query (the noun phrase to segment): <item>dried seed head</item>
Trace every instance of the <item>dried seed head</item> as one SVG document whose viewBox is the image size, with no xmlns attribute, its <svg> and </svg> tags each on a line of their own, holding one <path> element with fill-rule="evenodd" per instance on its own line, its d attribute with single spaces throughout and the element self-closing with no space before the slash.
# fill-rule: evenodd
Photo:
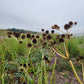
<svg viewBox="0 0 84 84">
<path fill-rule="evenodd" d="M 20 69 L 21 73 L 23 70 L 24 69 Z"/>
<path fill-rule="evenodd" d="M 45 56 L 44 55 L 44 60 L 48 60 L 49 59 Z"/>
<path fill-rule="evenodd" d="M 22 35 L 21 38 L 24 39 L 25 39 L 25 35 Z"/>
<path fill-rule="evenodd" d="M 77 22 L 74 22 L 74 25 L 77 25 Z"/>
<path fill-rule="evenodd" d="M 84 57 L 82 56 L 79 57 L 80 60 L 84 59 Z"/>
<path fill-rule="evenodd" d="M 22 66 L 22 64 L 19 65 Z"/>
<path fill-rule="evenodd" d="M 31 36 L 31 34 L 27 34 L 27 38 L 30 38 Z"/>
<path fill-rule="evenodd" d="M 62 34 L 61 37 L 64 38 L 65 36 L 65 34 Z"/>
<path fill-rule="evenodd" d="M 23 64 L 23 67 L 26 67 L 26 64 Z"/>
<path fill-rule="evenodd" d="M 22 44 L 22 41 L 21 41 L 18 43 Z"/>
<path fill-rule="evenodd" d="M 15 35 L 16 38 L 19 38 L 21 34 L 18 32 L 16 32 Z"/>
<path fill-rule="evenodd" d="M 47 36 L 47 40 L 50 40 L 52 38 L 50 34 Z"/>
<path fill-rule="evenodd" d="M 64 42 L 64 40 L 65 39 L 61 38 L 60 37 L 59 42 Z"/>
<path fill-rule="evenodd" d="M 32 44 L 30 43 L 28 43 L 28 47 L 32 47 Z"/>
<path fill-rule="evenodd" d="M 49 30 L 46 30 L 45 33 L 48 34 L 49 34 Z"/>
<path fill-rule="evenodd" d="M 65 24 L 64 27 L 65 30 L 68 30 L 71 26 L 69 24 Z"/>
<path fill-rule="evenodd" d="M 79 61 L 78 57 L 76 60 L 77 61 Z"/>
<path fill-rule="evenodd" d="M 59 30 L 60 27 L 59 26 L 55 24 L 54 26 L 54 30 L 55 29 Z"/>
<path fill-rule="evenodd" d="M 47 34 L 45 33 L 44 34 L 43 32 L 42 37 L 44 40 L 47 38 Z"/>
<path fill-rule="evenodd" d="M 44 32 L 44 29 L 41 29 L 42 32 Z"/>
<path fill-rule="evenodd" d="M 70 20 L 69 25 L 71 25 L 72 27 L 73 23 L 72 20 L 71 22 Z"/>
<path fill-rule="evenodd" d="M 36 36 L 32 35 L 32 39 L 33 38 Z"/>
<path fill-rule="evenodd" d="M 38 42 L 36 41 L 38 40 L 34 39 L 32 40 L 33 44 L 36 44 Z"/>
<path fill-rule="evenodd" d="M 54 33 L 56 31 L 52 30 L 51 29 L 51 33 Z"/>
<path fill-rule="evenodd" d="M 11 35 L 8 35 L 9 38 L 11 38 Z"/>
<path fill-rule="evenodd" d="M 39 35 L 37 35 L 36 38 L 39 38 Z"/>
</svg>

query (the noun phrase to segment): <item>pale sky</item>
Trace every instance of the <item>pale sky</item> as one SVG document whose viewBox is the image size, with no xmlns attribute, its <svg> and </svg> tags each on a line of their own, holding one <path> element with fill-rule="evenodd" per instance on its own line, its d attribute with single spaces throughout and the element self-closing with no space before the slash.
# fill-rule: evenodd
<svg viewBox="0 0 84 84">
<path fill-rule="evenodd" d="M 52 25 L 57 24 L 61 27 L 62 31 L 64 29 L 63 26 L 70 21 L 77 21 L 78 23 L 78 25 L 74 26 L 72 30 L 73 33 L 84 33 L 84 0 L 0 0 L 0 29 L 13 28 L 17 28 L 29 30 L 36 31 L 41 31 L 42 28 L 48 29 L 50 30 Z"/>
</svg>

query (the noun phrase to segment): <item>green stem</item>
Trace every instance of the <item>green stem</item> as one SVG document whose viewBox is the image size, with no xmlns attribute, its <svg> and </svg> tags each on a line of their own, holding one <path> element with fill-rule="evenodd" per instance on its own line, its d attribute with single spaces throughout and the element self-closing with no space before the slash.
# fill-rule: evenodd
<svg viewBox="0 0 84 84">
<path fill-rule="evenodd" d="M 53 80 L 55 68 L 56 62 L 56 57 L 55 60 L 53 67 L 53 70 L 51 79 L 50 84 L 53 84 Z"/>
</svg>

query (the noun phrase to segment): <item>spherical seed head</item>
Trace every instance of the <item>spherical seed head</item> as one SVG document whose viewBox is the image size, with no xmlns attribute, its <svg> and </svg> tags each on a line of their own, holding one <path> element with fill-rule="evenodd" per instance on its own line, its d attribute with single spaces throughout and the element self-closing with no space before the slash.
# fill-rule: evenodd
<svg viewBox="0 0 84 84">
<path fill-rule="evenodd" d="M 49 34 L 49 30 L 46 30 L 45 33 L 48 34 Z"/>
<path fill-rule="evenodd" d="M 78 57 L 76 60 L 77 61 L 79 61 Z"/>
<path fill-rule="evenodd" d="M 84 59 L 84 57 L 82 56 L 79 57 L 80 60 Z"/>
<path fill-rule="evenodd" d="M 65 24 L 64 27 L 65 30 L 68 30 L 71 26 L 69 24 Z"/>
<path fill-rule="evenodd" d="M 65 34 L 62 34 L 61 37 L 64 38 L 65 36 Z"/>
<path fill-rule="evenodd" d="M 25 39 L 25 35 L 22 35 L 21 38 L 24 39 Z"/>
<path fill-rule="evenodd" d="M 42 32 L 44 32 L 44 29 L 41 29 Z"/>
<path fill-rule="evenodd" d="M 52 26 L 52 29 L 55 29 L 55 26 Z"/>
<path fill-rule="evenodd" d="M 34 38 L 34 35 L 32 35 L 32 38 Z"/>
<path fill-rule="evenodd" d="M 37 40 L 35 39 L 34 38 L 32 42 L 35 44 L 37 43 Z"/>
<path fill-rule="evenodd" d="M 73 34 L 70 35 L 73 36 Z"/>
<path fill-rule="evenodd" d="M 11 38 L 11 35 L 8 35 L 9 38 Z"/>
<path fill-rule="evenodd" d="M 56 44 L 58 42 L 55 41 L 52 43 Z"/>
<path fill-rule="evenodd" d="M 28 63 L 28 66 L 30 66 L 30 63 Z"/>
<path fill-rule="evenodd" d="M 11 35 L 13 33 L 11 32 L 7 32 L 8 35 Z"/>
<path fill-rule="evenodd" d="M 21 73 L 23 70 L 24 69 L 20 69 Z"/>
<path fill-rule="evenodd" d="M 44 34 L 43 32 L 42 37 L 44 40 L 47 38 L 47 34 L 45 33 Z"/>
<path fill-rule="evenodd" d="M 22 66 L 22 64 L 19 65 Z"/>
<path fill-rule="evenodd" d="M 15 32 L 15 37 L 18 38 L 20 37 L 20 33 L 18 31 L 16 34 Z"/>
<path fill-rule="evenodd" d="M 42 44 L 46 46 L 46 42 L 45 42 Z"/>
<path fill-rule="evenodd" d="M 29 34 L 27 34 L 27 38 L 30 38 L 32 36 Z"/>
<path fill-rule="evenodd" d="M 28 43 L 28 47 L 32 47 L 32 44 L 30 43 Z"/>
<path fill-rule="evenodd" d="M 49 59 L 45 56 L 44 55 L 44 60 L 48 60 Z"/>
<path fill-rule="evenodd" d="M 70 20 L 69 25 L 73 25 L 73 22 L 71 21 Z"/>
<path fill-rule="evenodd" d="M 77 25 L 77 22 L 74 22 L 74 25 Z"/>
<path fill-rule="evenodd" d="M 54 33 L 56 31 L 52 30 L 51 29 L 51 33 Z"/>
<path fill-rule="evenodd" d="M 22 44 L 22 41 L 21 41 L 18 43 Z"/>
<path fill-rule="evenodd" d="M 59 42 L 64 42 L 64 40 L 65 39 L 61 38 L 60 37 Z"/>
<path fill-rule="evenodd" d="M 47 38 L 47 40 L 50 40 L 52 38 L 51 35 L 48 35 Z"/>
<path fill-rule="evenodd" d="M 23 64 L 23 67 L 26 67 L 26 64 Z"/>
<path fill-rule="evenodd" d="M 55 29 L 59 30 L 60 27 L 59 26 L 55 24 L 55 26 L 54 24 Z"/>
<path fill-rule="evenodd" d="M 36 38 L 39 38 L 39 35 L 37 35 Z"/>
</svg>

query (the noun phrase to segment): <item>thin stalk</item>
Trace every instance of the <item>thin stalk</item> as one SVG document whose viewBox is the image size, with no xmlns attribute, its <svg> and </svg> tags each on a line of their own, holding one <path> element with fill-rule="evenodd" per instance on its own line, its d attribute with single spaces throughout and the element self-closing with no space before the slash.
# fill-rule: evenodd
<svg viewBox="0 0 84 84">
<path fill-rule="evenodd" d="M 68 29 L 67 32 L 67 37 L 66 42 L 66 46 L 67 52 L 66 50 L 67 54 L 67 57 L 69 57 L 68 46 Z"/>
<path fill-rule="evenodd" d="M 73 65 L 72 61 L 70 59 L 69 61 L 71 66 L 75 75 L 77 79 L 80 84 L 83 84 L 77 74 Z"/>
<path fill-rule="evenodd" d="M 4 84 L 4 74 L 2 74 L 2 84 Z"/>
<path fill-rule="evenodd" d="M 83 78 L 83 83 L 84 81 L 84 70 L 83 59 L 82 62 L 82 66 Z"/>
<path fill-rule="evenodd" d="M 51 79 L 50 84 L 53 84 L 53 80 L 55 68 L 56 62 L 56 57 L 55 60 L 53 67 L 53 70 Z"/>
<path fill-rule="evenodd" d="M 61 32 L 65 34 L 66 34 L 64 31 L 60 30 L 59 31 Z"/>
<path fill-rule="evenodd" d="M 47 75 L 45 63 L 45 60 L 44 62 L 44 72 L 45 78 L 44 76 L 45 80 L 45 84 L 48 84 Z"/>
</svg>

